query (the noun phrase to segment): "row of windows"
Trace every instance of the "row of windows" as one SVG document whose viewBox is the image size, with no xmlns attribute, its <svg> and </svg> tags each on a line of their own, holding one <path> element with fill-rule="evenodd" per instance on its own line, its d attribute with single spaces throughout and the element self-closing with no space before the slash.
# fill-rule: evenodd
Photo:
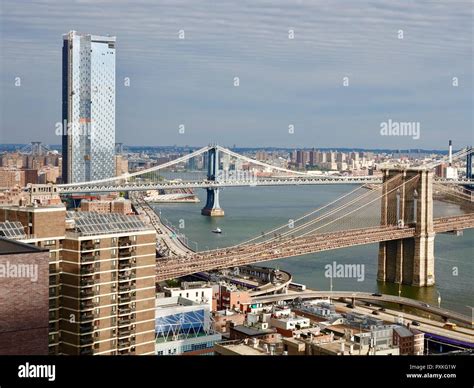
<svg viewBox="0 0 474 388">
<path fill-rule="evenodd" d="M 209 349 L 213 348 L 215 342 L 211 341 L 207 341 L 209 342 L 206 342 L 194 344 L 183 345 L 181 348 L 181 352 L 183 353 L 201 350 Z M 165 351 L 163 350 L 157 351 L 157 355 L 174 355 L 178 354 L 178 348 L 172 348 L 174 349 L 169 349 Z"/>
</svg>

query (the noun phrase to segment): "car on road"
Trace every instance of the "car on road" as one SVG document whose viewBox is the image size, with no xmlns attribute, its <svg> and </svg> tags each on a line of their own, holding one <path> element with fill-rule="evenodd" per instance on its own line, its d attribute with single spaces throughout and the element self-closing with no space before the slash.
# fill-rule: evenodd
<svg viewBox="0 0 474 388">
<path fill-rule="evenodd" d="M 378 311 L 383 312 L 385 312 L 386 311 L 384 307 L 381 307 L 381 309 L 380 307 Z"/>
<path fill-rule="evenodd" d="M 380 315 L 379 311 L 375 310 L 371 313 L 374 315 Z"/>
<path fill-rule="evenodd" d="M 420 322 L 419 322 L 415 320 L 414 320 L 410 323 L 414 326 L 420 326 Z"/>
<path fill-rule="evenodd" d="M 454 323 L 448 322 L 443 325 L 443 328 L 450 330 L 455 330 L 457 327 L 458 326 Z"/>
<path fill-rule="evenodd" d="M 370 295 L 377 297 L 382 297 L 382 294 L 380 293 L 373 293 Z"/>
<path fill-rule="evenodd" d="M 356 307 L 352 304 L 348 304 L 345 306 L 352 309 Z"/>
<path fill-rule="evenodd" d="M 423 306 L 427 308 L 431 307 L 430 306 L 430 305 L 426 303 L 422 303 L 422 307 Z"/>
</svg>

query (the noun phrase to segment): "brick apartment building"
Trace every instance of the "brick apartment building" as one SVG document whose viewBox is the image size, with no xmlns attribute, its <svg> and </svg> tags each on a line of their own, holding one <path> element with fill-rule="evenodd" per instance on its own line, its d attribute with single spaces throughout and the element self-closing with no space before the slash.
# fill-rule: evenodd
<svg viewBox="0 0 474 388">
<path fill-rule="evenodd" d="M 156 241 L 156 232 L 136 217 L 116 214 L 100 214 L 85 212 L 67 212 L 62 204 L 43 206 L 39 200 L 32 206 L 0 206 L 0 235 L 49 250 L 49 354 L 154 354 L 155 253 Z"/>
<path fill-rule="evenodd" d="M 49 306 L 48 301 L 49 251 L 16 241 L 0 237 L 0 355 L 48 355 L 48 312 Z"/>
</svg>

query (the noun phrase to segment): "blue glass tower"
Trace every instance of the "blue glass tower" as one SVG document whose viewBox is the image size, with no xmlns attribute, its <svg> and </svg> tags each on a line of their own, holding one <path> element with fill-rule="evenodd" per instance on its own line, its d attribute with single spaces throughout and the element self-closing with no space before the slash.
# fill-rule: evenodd
<svg viewBox="0 0 474 388">
<path fill-rule="evenodd" d="M 115 175 L 115 165 L 114 161 L 115 141 L 115 37 L 79 34 L 73 30 L 63 36 L 62 112 L 63 126 L 62 142 L 63 162 L 63 183 L 74 183 L 107 178 Z"/>
</svg>

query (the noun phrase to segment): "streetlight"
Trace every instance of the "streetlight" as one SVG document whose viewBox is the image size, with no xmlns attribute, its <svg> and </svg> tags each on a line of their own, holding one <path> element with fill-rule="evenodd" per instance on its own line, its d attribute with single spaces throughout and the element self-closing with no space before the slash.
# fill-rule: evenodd
<svg viewBox="0 0 474 388">
<path fill-rule="evenodd" d="M 398 291 L 398 297 L 401 298 L 401 290 L 402 292 L 401 287 L 401 281 L 397 284 L 399 284 Z"/>
<path fill-rule="evenodd" d="M 438 308 L 440 308 L 441 302 L 441 296 L 439 291 L 437 291 L 438 295 L 437 302 L 438 300 Z"/>
<path fill-rule="evenodd" d="M 329 299 L 329 303 L 331 303 L 331 296 L 333 289 L 333 279 L 331 274 L 330 279 L 330 292 Z"/>
</svg>

